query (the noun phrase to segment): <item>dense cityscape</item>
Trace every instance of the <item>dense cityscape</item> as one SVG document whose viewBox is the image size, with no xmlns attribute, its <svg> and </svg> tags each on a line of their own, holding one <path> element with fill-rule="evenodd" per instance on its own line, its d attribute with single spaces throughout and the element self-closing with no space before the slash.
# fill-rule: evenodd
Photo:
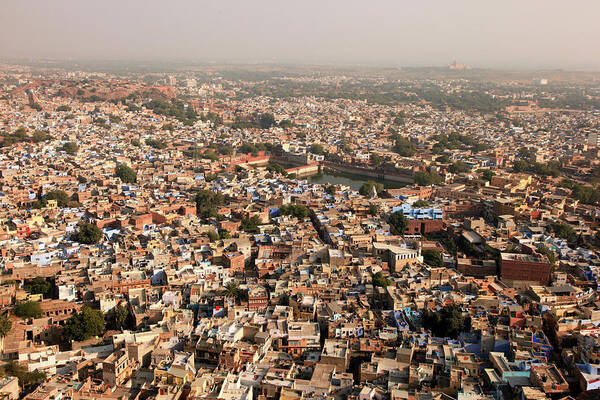
<svg viewBox="0 0 600 400">
<path fill-rule="evenodd" d="M 0 394 L 6 399 L 231 400 L 311 399 L 470 400 L 600 399 L 600 188 L 600 74 L 562 71 L 500 71 L 476 68 L 455 61 L 441 68 L 300 67 L 269 65 L 180 65 L 40 63 L 7 63 L 0 65 L 0 333 L 1 339 Z"/>
</svg>

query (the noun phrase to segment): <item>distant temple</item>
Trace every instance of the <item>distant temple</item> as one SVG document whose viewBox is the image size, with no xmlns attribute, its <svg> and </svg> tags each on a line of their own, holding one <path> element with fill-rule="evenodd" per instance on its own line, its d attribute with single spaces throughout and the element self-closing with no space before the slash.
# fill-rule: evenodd
<svg viewBox="0 0 600 400">
<path fill-rule="evenodd" d="M 454 70 L 469 70 L 473 68 L 469 65 L 465 65 L 458 63 L 455 59 L 448 67 L 449 69 Z"/>
</svg>

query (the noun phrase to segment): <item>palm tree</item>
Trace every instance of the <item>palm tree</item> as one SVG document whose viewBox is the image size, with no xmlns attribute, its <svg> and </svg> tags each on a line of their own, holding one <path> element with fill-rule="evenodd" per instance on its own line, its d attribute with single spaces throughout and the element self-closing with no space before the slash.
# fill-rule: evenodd
<svg viewBox="0 0 600 400">
<path fill-rule="evenodd" d="M 232 298 L 236 300 L 239 300 L 241 296 L 241 293 L 235 282 L 234 283 L 233 281 L 226 284 L 222 293 L 222 295 L 228 298 Z"/>
</svg>

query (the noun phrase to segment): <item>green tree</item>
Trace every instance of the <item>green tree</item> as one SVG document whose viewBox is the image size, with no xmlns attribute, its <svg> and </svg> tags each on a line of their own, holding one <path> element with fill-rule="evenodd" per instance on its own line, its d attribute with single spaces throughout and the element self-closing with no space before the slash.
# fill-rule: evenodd
<svg viewBox="0 0 600 400">
<path fill-rule="evenodd" d="M 275 125 L 275 119 L 272 113 L 264 113 L 259 116 L 259 126 L 263 129 L 268 129 L 272 126 Z"/>
<path fill-rule="evenodd" d="M 457 338 L 461 332 L 469 332 L 471 324 L 470 322 L 470 318 L 465 316 L 460 308 L 455 305 L 444 306 L 441 310 L 431 311 L 433 310 L 425 310 L 422 314 L 422 322 L 424 327 L 432 332 L 435 336 L 444 337 Z"/>
<path fill-rule="evenodd" d="M 56 200 L 58 207 L 63 208 L 68 206 L 71 200 L 71 199 L 67 193 L 61 190 L 52 190 L 47 193 L 43 198 L 38 200 L 33 204 L 33 208 L 42 208 L 46 206 L 49 200 Z"/>
<path fill-rule="evenodd" d="M 195 197 L 195 201 L 198 215 L 204 218 L 217 218 L 217 207 L 221 206 L 224 202 L 224 196 L 219 192 L 214 192 L 210 190 L 205 189 L 198 192 Z"/>
<path fill-rule="evenodd" d="M 449 171 L 453 173 L 464 173 L 469 171 L 468 167 L 464 162 L 459 160 L 448 167 Z"/>
<path fill-rule="evenodd" d="M 412 205 L 413 208 L 424 208 L 429 207 L 429 203 L 425 200 L 422 199 L 415 201 Z"/>
<path fill-rule="evenodd" d="M 318 155 L 323 155 L 325 152 L 323 145 L 322 145 L 318 143 L 312 143 L 310 147 L 312 153 Z"/>
<path fill-rule="evenodd" d="M 131 325 L 131 321 L 133 316 L 131 314 L 128 306 L 119 304 L 114 309 L 112 313 L 112 321 L 113 325 L 116 329 L 121 330 Z"/>
<path fill-rule="evenodd" d="M 14 376 L 18 378 L 19 385 L 21 389 L 21 395 L 23 395 L 32 392 L 40 383 L 44 382 L 46 378 L 46 374 L 39 371 L 29 372 L 26 366 L 15 361 L 12 360 L 0 367 L 0 376 Z"/>
<path fill-rule="evenodd" d="M 415 174 L 415 182 L 417 185 L 424 186 L 430 186 L 428 185 L 438 184 L 442 182 L 442 177 L 438 174 L 434 172 L 424 172 L 420 171 L 416 173 Z"/>
<path fill-rule="evenodd" d="M 389 218 L 389 223 L 394 229 L 398 234 L 403 235 L 408 225 L 408 220 L 404 215 L 402 211 L 397 211 L 393 213 L 392 213 Z"/>
<path fill-rule="evenodd" d="M 120 164 L 116 167 L 115 171 L 115 175 L 120 178 L 123 183 L 135 183 L 137 179 L 137 175 L 135 171 L 131 168 L 128 166 L 124 164 Z"/>
<path fill-rule="evenodd" d="M 372 276 L 372 282 L 373 286 L 378 287 L 385 287 L 390 286 L 392 282 L 388 279 L 384 277 L 381 271 L 379 271 Z"/>
<path fill-rule="evenodd" d="M 396 137 L 395 144 L 393 148 L 393 151 L 404 157 L 411 157 L 415 154 L 417 150 L 416 145 L 412 142 L 403 137 L 397 135 Z"/>
<path fill-rule="evenodd" d="M 422 253 L 423 258 L 425 263 L 430 266 L 435 267 L 442 267 L 444 266 L 443 259 L 441 255 L 438 251 L 432 250 L 423 250 Z"/>
<path fill-rule="evenodd" d="M 61 105 L 56 108 L 57 113 L 58 112 L 67 112 L 71 111 L 71 107 L 70 107 L 67 105 Z"/>
<path fill-rule="evenodd" d="M 208 230 L 206 233 L 206 235 L 211 243 L 216 241 L 219 240 L 219 235 L 213 230 Z"/>
<path fill-rule="evenodd" d="M 45 298 L 49 295 L 52 289 L 52 284 L 42 277 L 37 277 L 24 283 L 24 289 L 32 294 L 42 294 Z"/>
<path fill-rule="evenodd" d="M 280 121 L 279 125 L 281 128 L 288 129 L 293 127 L 294 125 L 290 120 L 286 119 L 285 119 L 281 121 Z"/>
<path fill-rule="evenodd" d="M 52 139 L 52 135 L 40 130 L 35 130 L 31 138 L 35 143 L 38 143 L 48 141 Z"/>
<path fill-rule="evenodd" d="M 241 299 L 241 292 L 235 282 L 231 281 L 224 286 L 224 289 L 221 294 L 223 296 L 237 300 Z"/>
<path fill-rule="evenodd" d="M 12 323 L 8 317 L 7 313 L 2 313 L 4 314 L 0 314 L 0 337 L 4 338 L 12 328 Z"/>
<path fill-rule="evenodd" d="M 301 220 L 305 219 L 308 215 L 308 209 L 304 206 L 302 205 L 290 204 L 288 205 L 284 205 L 280 207 L 280 214 L 283 215 L 290 215 L 295 217 Z"/>
<path fill-rule="evenodd" d="M 287 175 L 285 167 L 284 167 L 280 164 L 276 163 L 272 163 L 267 166 L 267 171 L 272 172 L 278 173 L 283 175 Z"/>
<path fill-rule="evenodd" d="M 70 155 L 74 155 L 78 152 L 79 148 L 77 144 L 73 142 L 68 142 L 64 144 L 58 149 L 65 152 Z"/>
<path fill-rule="evenodd" d="M 71 199 L 67 193 L 61 190 L 54 190 L 48 192 L 45 197 L 46 200 L 56 200 L 59 207 L 67 207 Z"/>
<path fill-rule="evenodd" d="M 63 333 L 64 337 L 67 341 L 83 341 L 95 336 L 99 336 L 103 334 L 105 324 L 103 312 L 96 310 L 84 305 L 79 312 L 68 318 L 65 322 Z"/>
<path fill-rule="evenodd" d="M 145 141 L 146 145 L 147 145 L 154 148 L 154 149 L 161 150 L 166 148 L 168 146 L 167 145 L 164 141 L 160 140 L 152 139 L 146 139 Z"/>
<path fill-rule="evenodd" d="M 375 216 L 373 215 L 377 215 L 379 212 L 379 206 L 376 204 L 371 203 L 370 205 L 369 203 L 369 214 Z"/>
<path fill-rule="evenodd" d="M 246 232 L 250 233 L 254 233 L 258 232 L 258 226 L 260 225 L 260 221 L 259 217 L 255 215 L 249 218 L 243 218 L 240 225 L 240 229 Z"/>
<path fill-rule="evenodd" d="M 336 190 L 337 190 L 335 185 L 331 184 L 325 187 L 325 193 L 326 193 L 332 196 L 336 194 Z"/>
<path fill-rule="evenodd" d="M 42 317 L 43 313 L 39 302 L 29 301 L 30 302 L 19 303 L 15 308 L 15 314 L 19 317 L 24 319 L 37 318 Z"/>
<path fill-rule="evenodd" d="M 95 224 L 89 223 L 80 223 L 78 232 L 72 235 L 72 240 L 84 244 L 95 244 L 101 241 L 103 237 L 103 232 Z"/>
<path fill-rule="evenodd" d="M 223 228 L 220 228 L 219 231 L 219 237 L 221 240 L 224 239 L 229 239 L 231 236 L 229 231 Z"/>
<path fill-rule="evenodd" d="M 436 162 L 443 164 L 447 164 L 450 163 L 451 160 L 450 159 L 447 155 L 442 155 L 436 158 Z"/>
<path fill-rule="evenodd" d="M 483 179 L 487 181 L 491 182 L 492 178 L 495 174 L 494 172 L 488 169 L 487 169 L 482 172 L 482 179 Z"/>
<path fill-rule="evenodd" d="M 544 246 L 540 246 L 539 248 L 538 246 L 537 252 L 541 254 L 546 256 L 551 264 L 554 265 L 556 264 L 557 260 L 556 256 L 554 252 L 548 248 Z"/>
<path fill-rule="evenodd" d="M 365 182 L 364 182 L 359 189 L 359 193 L 364 196 L 368 196 L 372 193 L 373 186 L 378 194 L 379 194 L 383 191 L 384 187 L 381 183 L 370 180 Z"/>
<path fill-rule="evenodd" d="M 549 225 L 556 236 L 572 242 L 576 239 L 577 235 L 573 227 L 567 224 L 557 223 L 559 222 L 554 222 Z"/>
<path fill-rule="evenodd" d="M 383 157 L 382 157 L 377 153 L 371 153 L 370 155 L 370 159 L 372 163 L 378 166 L 380 166 L 384 161 Z"/>
</svg>

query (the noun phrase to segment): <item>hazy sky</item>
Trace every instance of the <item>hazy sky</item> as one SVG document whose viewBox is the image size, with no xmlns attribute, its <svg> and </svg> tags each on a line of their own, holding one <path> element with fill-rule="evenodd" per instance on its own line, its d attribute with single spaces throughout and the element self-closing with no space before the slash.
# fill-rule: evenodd
<svg viewBox="0 0 600 400">
<path fill-rule="evenodd" d="M 128 60 L 132 59 L 258 62 L 341 63 L 401 66 L 445 65 L 455 59 L 479 67 L 519 68 L 554 68 L 600 70 L 600 0 L 249 0 L 0 0 L 0 58 L 16 57 Z"/>
</svg>

